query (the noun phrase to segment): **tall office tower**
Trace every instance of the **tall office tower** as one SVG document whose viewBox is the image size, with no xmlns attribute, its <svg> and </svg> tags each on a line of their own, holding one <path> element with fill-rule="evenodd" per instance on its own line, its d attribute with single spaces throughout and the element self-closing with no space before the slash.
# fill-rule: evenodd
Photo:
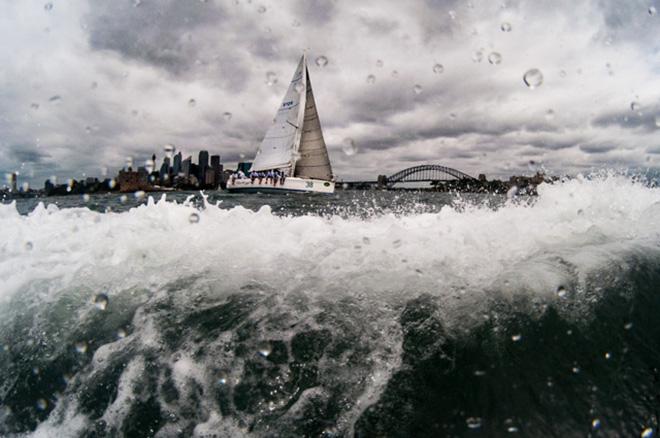
<svg viewBox="0 0 660 438">
<path fill-rule="evenodd" d="M 11 191 L 13 192 L 17 192 L 17 173 L 13 172 L 15 173 L 12 173 L 10 179 L 11 187 Z"/>
<path fill-rule="evenodd" d="M 182 162 L 181 169 L 181 173 L 183 173 L 184 177 L 189 177 L 190 175 L 191 170 L 192 158 L 193 157 L 189 156 Z"/>
<path fill-rule="evenodd" d="M 160 169 L 159 176 L 161 183 L 168 181 L 169 181 L 170 167 L 170 158 L 166 156 L 164 159 Z"/>
<path fill-rule="evenodd" d="M 221 180 L 222 165 L 220 163 L 220 155 L 212 155 L 210 158 L 210 172 L 214 176 L 212 177 L 210 185 L 214 187 L 217 187 Z"/>
<path fill-rule="evenodd" d="M 173 167 L 172 172 L 174 177 L 178 176 L 182 171 L 181 168 L 182 160 L 182 156 L 181 152 L 178 152 L 175 156 L 174 154 L 173 163 Z"/>
<path fill-rule="evenodd" d="M 199 152 L 199 161 L 198 159 L 199 172 L 198 177 L 199 181 L 203 183 L 205 180 L 206 171 L 208 167 L 208 163 L 209 157 L 208 151 L 203 150 Z"/>
</svg>

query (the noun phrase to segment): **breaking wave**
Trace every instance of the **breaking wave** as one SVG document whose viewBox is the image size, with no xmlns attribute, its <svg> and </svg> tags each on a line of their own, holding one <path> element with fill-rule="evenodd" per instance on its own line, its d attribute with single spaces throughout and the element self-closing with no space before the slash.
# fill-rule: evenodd
<svg viewBox="0 0 660 438">
<path fill-rule="evenodd" d="M 635 435 L 657 428 L 660 405 L 660 321 L 660 191 L 622 175 L 576 179 L 539 187 L 539 196 L 531 200 L 454 199 L 436 208 L 414 208 L 409 210 L 309 211 L 302 215 L 274 214 L 268 206 L 254 210 L 206 202 L 202 207 L 160 199 L 121 213 L 100 213 L 82 207 L 61 209 L 41 204 L 25 216 L 12 204 L 0 206 L 0 433 L 42 436 L 432 436 L 478 434 L 496 436 L 516 432 L 529 436 L 582 436 L 597 430 L 606 435 Z"/>
</svg>

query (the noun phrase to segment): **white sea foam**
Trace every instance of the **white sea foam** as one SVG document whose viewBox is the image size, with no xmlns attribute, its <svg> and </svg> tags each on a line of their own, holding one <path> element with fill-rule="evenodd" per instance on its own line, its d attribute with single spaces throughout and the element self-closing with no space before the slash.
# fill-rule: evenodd
<svg viewBox="0 0 660 438">
<path fill-rule="evenodd" d="M 199 212 L 200 223 L 190 223 L 191 205 L 169 202 L 164 198 L 124 213 L 97 213 L 84 208 L 64 209 L 40 205 L 26 217 L 18 214 L 14 205 L 0 205 L 0 260 L 1 302 L 39 286 L 39 295 L 46 301 L 53 294 L 72 286 L 82 286 L 92 292 L 102 291 L 111 296 L 118 291 L 139 287 L 152 290 L 183 277 L 202 277 L 210 282 L 222 282 L 230 292 L 251 281 L 265 283 L 275 290 L 304 290 L 308 293 L 342 293 L 397 296 L 412 289 L 441 295 L 453 290 L 489 288 L 501 275 L 531 260 L 542 260 L 543 253 L 562 254 L 580 267 L 591 268 L 621 251 L 657 244 L 659 229 L 660 192 L 619 175 L 591 180 L 580 178 L 559 184 L 539 186 L 539 197 L 530 204 L 511 201 L 496 209 L 475 205 L 446 206 L 438 213 L 401 215 L 387 214 L 366 218 L 330 216 L 283 217 L 274 215 L 266 205 L 256 212 L 239 207 L 228 210 L 208 205 Z M 539 283 L 562 282 L 550 275 Z"/>
</svg>

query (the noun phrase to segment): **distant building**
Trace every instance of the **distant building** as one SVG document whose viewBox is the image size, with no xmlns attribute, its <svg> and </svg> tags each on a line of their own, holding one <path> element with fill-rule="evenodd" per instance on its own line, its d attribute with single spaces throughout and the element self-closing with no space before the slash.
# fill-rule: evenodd
<svg viewBox="0 0 660 438">
<path fill-rule="evenodd" d="M 181 166 L 182 168 L 182 156 L 181 152 L 178 152 L 175 156 L 174 154 L 172 173 L 174 177 L 178 176 L 182 171 Z"/>
<path fill-rule="evenodd" d="M 10 177 L 11 190 L 12 192 L 16 192 L 18 191 L 17 186 L 17 173 L 13 172 Z"/>
<path fill-rule="evenodd" d="M 239 162 L 237 167 L 237 171 L 242 171 L 247 174 L 249 171 L 252 165 L 252 162 Z"/>
<path fill-rule="evenodd" d="M 181 173 L 182 173 L 184 177 L 188 177 L 191 175 L 192 159 L 192 158 L 193 157 L 189 156 L 182 162 L 181 167 Z"/>
<path fill-rule="evenodd" d="M 120 192 L 134 192 L 140 190 L 147 191 L 153 189 L 149 181 L 149 175 L 145 167 L 139 167 L 137 172 L 130 170 L 120 170 L 116 180 Z"/>
<path fill-rule="evenodd" d="M 209 159 L 209 155 L 207 150 L 203 150 L 199 152 L 198 167 L 198 173 L 194 173 L 197 175 L 200 182 L 205 182 L 207 178 L 205 178 L 208 167 Z"/>
<path fill-rule="evenodd" d="M 169 182 L 170 178 L 170 158 L 166 156 L 164 159 L 160 169 L 159 176 L 159 177 L 161 184 L 168 182 Z"/>
</svg>

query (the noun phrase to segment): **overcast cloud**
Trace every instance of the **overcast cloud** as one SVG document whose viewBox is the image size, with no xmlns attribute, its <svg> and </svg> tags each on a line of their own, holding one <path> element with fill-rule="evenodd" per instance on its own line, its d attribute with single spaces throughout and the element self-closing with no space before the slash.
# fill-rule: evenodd
<svg viewBox="0 0 660 438">
<path fill-rule="evenodd" d="M 530 1 L 364 1 L 172 0 L 56 1 L 3 1 L 0 23 L 0 172 L 16 172 L 39 188 L 47 177 L 101 176 L 105 167 L 112 176 L 131 156 L 138 165 L 155 152 L 161 161 L 164 144 L 173 144 L 187 156 L 205 148 L 231 166 L 243 156 L 251 159 L 284 93 L 302 50 L 308 51 L 311 78 L 335 174 L 344 179 L 390 174 L 414 164 L 437 163 L 471 173 L 498 177 L 531 172 L 530 160 L 554 174 L 574 173 L 596 167 L 658 167 L 660 161 L 660 37 L 660 4 L 647 1 L 582 0 Z M 534 67 L 543 72 L 543 84 L 532 90 L 523 83 L 523 74 Z M 351 137 L 360 150 L 354 156 L 342 153 L 342 140 Z M 268 86 L 265 73 L 276 72 L 278 83 Z M 321 55 L 330 60 L 324 68 L 313 63 Z M 443 72 L 433 72 L 436 64 L 442 64 Z"/>
</svg>

